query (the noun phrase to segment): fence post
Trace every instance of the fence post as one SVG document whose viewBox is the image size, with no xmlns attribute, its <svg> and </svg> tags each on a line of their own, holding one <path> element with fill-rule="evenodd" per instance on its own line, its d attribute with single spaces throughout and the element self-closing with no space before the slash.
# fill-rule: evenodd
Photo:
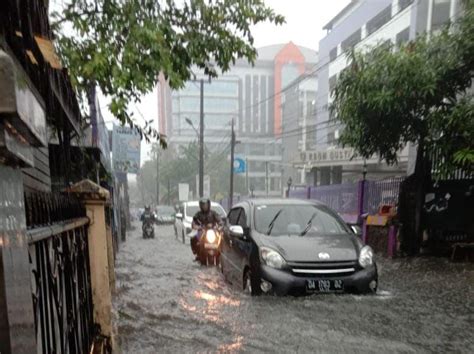
<svg viewBox="0 0 474 354">
<path fill-rule="evenodd" d="M 74 193 L 81 199 L 85 206 L 90 221 L 88 233 L 89 253 L 94 323 L 100 326 L 100 334 L 108 339 L 110 345 L 114 348 L 114 343 L 112 317 L 112 292 L 114 267 L 113 254 L 113 245 L 111 235 L 107 230 L 105 214 L 105 207 L 108 202 L 110 197 L 108 191 L 93 182 L 89 180 L 83 180 L 70 187 L 68 191 Z"/>
<path fill-rule="evenodd" d="M 361 219 L 364 212 L 364 205 L 365 191 L 366 181 L 365 179 L 358 182 L 358 218 L 357 218 L 359 225 L 362 221 Z"/>
<path fill-rule="evenodd" d="M 32 165 L 33 153 L 29 143 L 25 143 L 25 139 L 20 140 L 21 133 L 12 130 L 19 127 L 13 122 L 9 129 L 0 124 L 0 353 L 5 354 L 37 353 L 31 286 L 31 277 L 26 230 L 23 178 L 20 168 Z M 20 105 L 28 105 L 24 111 L 28 116 L 30 112 L 29 107 L 33 100 L 17 100 L 16 93 L 16 79 L 15 74 L 17 70 L 10 56 L 0 49 L 0 114 L 6 114 L 12 117 L 17 114 Z M 28 84 L 22 89 L 30 90 Z M 5 121 L 1 116 L 0 121 Z"/>
</svg>

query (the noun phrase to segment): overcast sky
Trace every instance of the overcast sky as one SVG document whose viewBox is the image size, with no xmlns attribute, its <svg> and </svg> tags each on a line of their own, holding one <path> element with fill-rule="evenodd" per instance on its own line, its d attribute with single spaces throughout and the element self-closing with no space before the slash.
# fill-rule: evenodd
<svg viewBox="0 0 474 354">
<path fill-rule="evenodd" d="M 292 41 L 296 44 L 313 49 L 318 50 L 318 46 L 319 40 L 325 36 L 325 31 L 321 28 L 342 9 L 351 1 L 349 0 L 266 0 L 266 4 L 273 8 L 278 13 L 284 15 L 286 19 L 286 23 L 281 26 L 276 26 L 268 24 L 262 24 L 255 26 L 252 32 L 255 40 L 255 45 L 257 48 L 263 46 Z M 137 122 L 142 122 L 141 114 L 147 119 L 157 119 L 158 113 L 156 89 L 153 92 L 143 97 L 142 102 L 134 109 Z M 149 159 L 149 146 L 143 141 L 141 158 L 142 162 Z M 113 119 L 106 109 L 104 100 L 102 100 L 103 112 L 106 121 L 110 121 Z"/>
</svg>

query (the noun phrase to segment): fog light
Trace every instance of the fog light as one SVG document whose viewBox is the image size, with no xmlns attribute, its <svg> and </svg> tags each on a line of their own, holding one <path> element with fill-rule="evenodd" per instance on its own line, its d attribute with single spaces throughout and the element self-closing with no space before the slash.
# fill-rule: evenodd
<svg viewBox="0 0 474 354">
<path fill-rule="evenodd" d="M 272 284 L 270 282 L 263 280 L 262 279 L 261 286 L 261 290 L 266 293 L 270 291 L 272 288 Z"/>
<path fill-rule="evenodd" d="M 370 282 L 369 285 L 369 286 L 372 291 L 376 290 L 377 286 L 377 282 L 378 281 L 374 280 Z"/>
</svg>

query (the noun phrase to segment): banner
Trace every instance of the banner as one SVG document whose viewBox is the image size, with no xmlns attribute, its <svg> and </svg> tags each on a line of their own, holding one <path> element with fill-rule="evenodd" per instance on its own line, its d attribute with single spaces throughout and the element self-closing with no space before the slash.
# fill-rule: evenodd
<svg viewBox="0 0 474 354">
<path fill-rule="evenodd" d="M 139 134 L 134 130 L 128 127 L 113 125 L 112 142 L 113 167 L 115 172 L 138 173 L 140 166 L 140 153 L 141 139 Z"/>
</svg>

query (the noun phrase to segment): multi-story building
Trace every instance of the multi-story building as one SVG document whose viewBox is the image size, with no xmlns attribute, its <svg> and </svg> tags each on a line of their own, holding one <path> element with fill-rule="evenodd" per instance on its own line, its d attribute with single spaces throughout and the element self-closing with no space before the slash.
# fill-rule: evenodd
<svg viewBox="0 0 474 354">
<path fill-rule="evenodd" d="M 284 183 L 301 184 L 313 183 L 311 177 L 306 175 L 310 172 L 303 165 L 296 169 L 292 162 L 297 160 L 302 152 L 313 149 L 317 142 L 315 132 L 317 128 L 316 118 L 317 119 L 316 99 L 318 83 L 314 68 L 311 72 L 296 79 L 284 88 L 284 95 L 282 101 L 282 133 L 281 137 L 282 145 L 282 164 Z"/>
<path fill-rule="evenodd" d="M 210 81 L 200 73 L 196 73 L 196 81 L 187 82 L 183 90 L 171 91 L 163 76 L 159 78 L 158 98 L 160 131 L 167 135 L 171 146 L 175 148 L 197 140 L 196 131 L 199 125 L 200 109 L 200 93 L 199 80 L 204 77 L 204 137 L 206 148 L 213 152 L 224 149 L 230 141 L 231 120 L 234 120 L 236 135 L 240 143 L 236 147 L 236 156 L 247 160 L 248 189 L 255 195 L 281 195 L 286 181 L 282 182 L 281 162 L 282 158 L 282 145 L 280 137 L 284 128 L 282 120 L 282 89 L 298 77 L 309 71 L 317 62 L 317 53 L 310 49 L 298 46 L 291 43 L 272 45 L 258 49 L 258 58 L 253 66 L 242 60 L 237 61 L 230 71 Z"/>
<path fill-rule="evenodd" d="M 316 104 L 317 118 L 316 145 L 312 151 L 302 152 L 300 157 L 295 160 L 298 166 L 310 168 L 313 173 L 315 183 L 320 184 L 340 183 L 342 181 L 360 178 L 365 172 L 375 178 L 393 175 L 403 175 L 410 171 L 414 163 L 415 148 L 409 145 L 399 153 L 399 165 L 390 168 L 376 158 L 366 160 L 359 158 L 351 159 L 353 152 L 350 148 L 340 149 L 336 143 L 342 128 L 331 120 L 329 108 L 332 102 L 331 91 L 335 86 L 339 73 L 348 66 L 347 50 L 353 48 L 361 50 L 368 47 L 390 41 L 395 45 L 414 39 L 419 34 L 438 30 L 443 24 L 457 17 L 461 0 L 353 0 L 324 27 L 328 34 L 319 42 L 318 89 Z"/>
</svg>

